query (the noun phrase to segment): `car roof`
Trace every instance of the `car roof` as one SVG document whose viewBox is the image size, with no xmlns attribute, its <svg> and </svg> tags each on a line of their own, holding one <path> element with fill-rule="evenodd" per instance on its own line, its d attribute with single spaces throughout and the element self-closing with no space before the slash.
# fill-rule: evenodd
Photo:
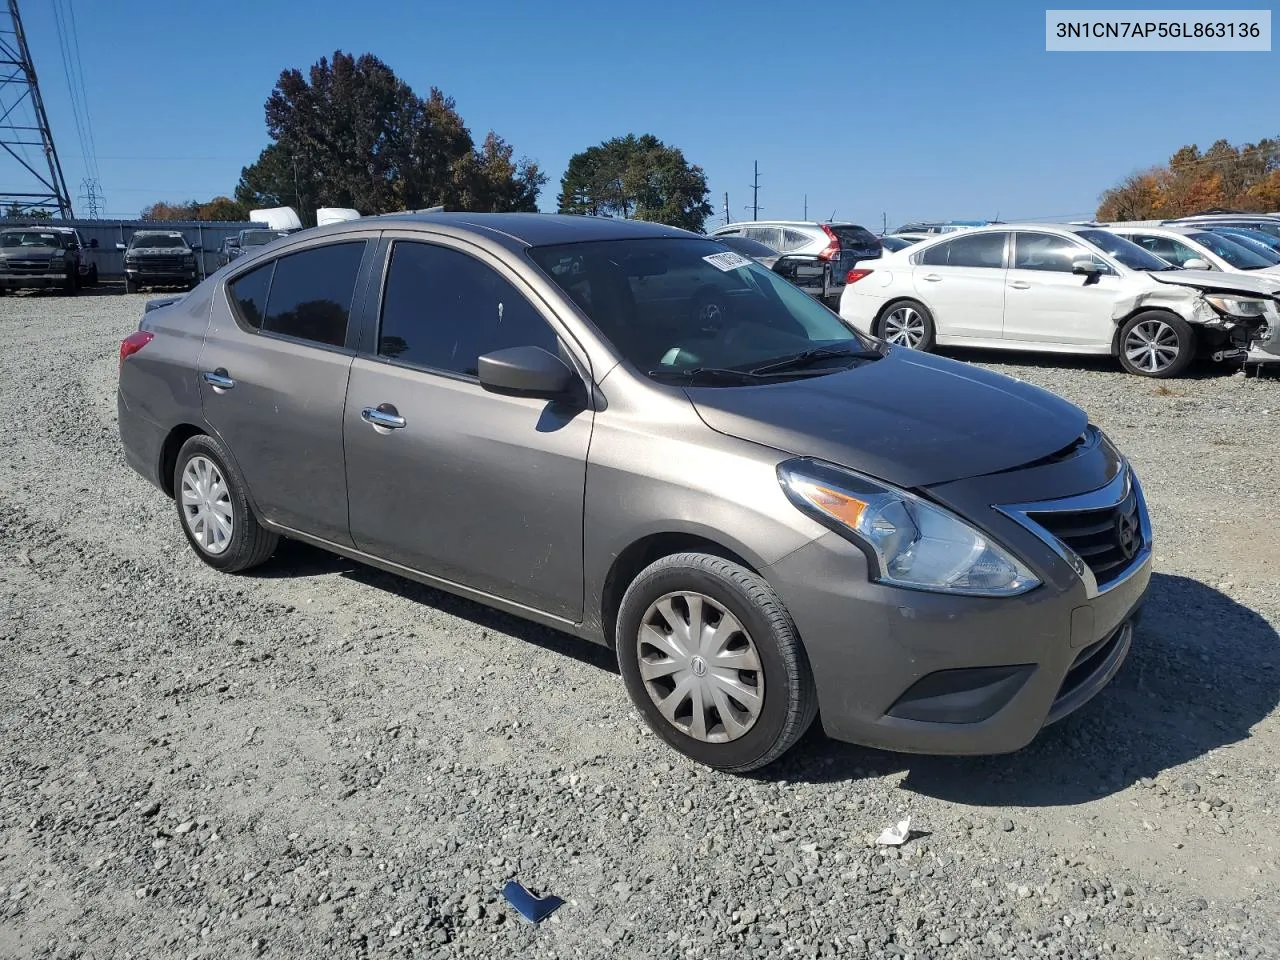
<svg viewBox="0 0 1280 960">
<path fill-rule="evenodd" d="M 178 230 L 167 230 L 152 229 L 148 230 L 137 230 L 132 236 L 176 236 L 180 237 L 184 235 Z"/>
<path fill-rule="evenodd" d="M 641 220 L 573 215 L 529 213 L 479 213 L 457 212 L 419 214 L 415 213 L 393 214 L 327 225 L 309 232 L 311 236 L 327 232 L 339 233 L 348 230 L 367 230 L 372 226 L 400 224 L 451 228 L 460 232 L 482 233 L 506 245 L 539 246 L 606 240 L 645 238 L 680 238 L 701 237 L 695 233 L 677 228 Z"/>
<path fill-rule="evenodd" d="M 819 228 L 824 226 L 833 227 L 860 227 L 861 225 L 851 221 L 828 221 L 782 220 L 754 220 L 752 221 L 741 221 L 719 226 L 712 233 L 717 233 L 732 229 L 740 229 L 755 226 L 781 226 Z"/>
<path fill-rule="evenodd" d="M 1188 236 L 1193 233 L 1204 233 L 1206 228 L 1202 225 L 1182 224 L 1131 225 L 1122 223 L 1109 226 L 1103 226 L 1098 229 L 1104 229 L 1117 234 L 1138 231 L 1146 233 L 1161 234 L 1161 233 L 1179 236 Z"/>
</svg>

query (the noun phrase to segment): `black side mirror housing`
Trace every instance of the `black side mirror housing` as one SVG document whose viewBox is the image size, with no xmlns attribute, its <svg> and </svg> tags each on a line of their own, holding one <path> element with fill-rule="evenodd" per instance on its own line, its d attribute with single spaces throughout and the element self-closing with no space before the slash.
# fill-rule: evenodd
<svg viewBox="0 0 1280 960">
<path fill-rule="evenodd" d="M 99 242 L 97 238 L 91 238 L 88 242 L 88 246 L 95 249 L 99 247 Z"/>
<path fill-rule="evenodd" d="M 478 375 L 481 386 L 492 393 L 556 400 L 569 398 L 580 382 L 572 369 L 560 358 L 539 347 L 533 346 L 521 346 L 494 351 L 478 357 Z"/>
</svg>

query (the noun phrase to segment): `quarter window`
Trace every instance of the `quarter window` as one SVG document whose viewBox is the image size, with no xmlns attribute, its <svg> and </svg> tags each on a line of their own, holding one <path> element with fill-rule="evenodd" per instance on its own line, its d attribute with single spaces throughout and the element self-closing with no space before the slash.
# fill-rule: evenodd
<svg viewBox="0 0 1280 960">
<path fill-rule="evenodd" d="M 984 232 L 980 233 L 967 233 L 954 239 L 937 244 L 921 253 L 919 262 L 926 265 L 995 268 L 1003 268 L 1006 232 Z"/>
<path fill-rule="evenodd" d="M 473 377 L 478 376 L 478 357 L 493 351 L 518 346 L 536 346 L 555 354 L 560 350 L 556 334 L 530 302 L 514 286 L 494 270 L 471 256 L 449 248 L 415 241 L 399 241 L 394 244 L 383 301 L 378 350 L 380 356 L 411 364 Z"/>
<path fill-rule="evenodd" d="M 229 285 L 230 297 L 242 321 L 253 329 L 260 329 L 266 310 L 267 297 L 275 264 L 270 262 L 240 276 Z"/>
</svg>

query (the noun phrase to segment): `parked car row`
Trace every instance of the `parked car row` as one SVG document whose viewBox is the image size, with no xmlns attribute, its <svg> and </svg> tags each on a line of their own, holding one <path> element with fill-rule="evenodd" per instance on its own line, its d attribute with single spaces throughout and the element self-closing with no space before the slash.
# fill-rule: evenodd
<svg viewBox="0 0 1280 960">
<path fill-rule="evenodd" d="M 839 314 L 858 329 L 917 351 L 947 345 L 1116 356 L 1128 372 L 1151 377 L 1178 376 L 1195 358 L 1280 360 L 1280 258 L 1247 248 L 1210 229 L 1194 227 L 1111 227 L 1083 224 L 1004 224 L 951 231 L 859 263 L 848 275 L 839 306 Z"/>
</svg>

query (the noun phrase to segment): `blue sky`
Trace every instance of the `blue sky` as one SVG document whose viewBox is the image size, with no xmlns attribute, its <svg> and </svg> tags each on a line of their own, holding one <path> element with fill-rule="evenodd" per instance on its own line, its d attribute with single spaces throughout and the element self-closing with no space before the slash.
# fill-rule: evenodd
<svg viewBox="0 0 1280 960">
<path fill-rule="evenodd" d="M 733 219 L 747 219 L 753 160 L 759 160 L 761 218 L 801 218 L 807 193 L 809 217 L 852 219 L 876 229 L 912 218 L 1064 218 L 1090 214 L 1101 191 L 1132 170 L 1163 161 L 1182 144 L 1251 141 L 1280 133 L 1274 113 L 1278 53 L 1046 53 L 1043 4 L 914 2 L 789 5 L 770 0 L 647 0 L 644 4 L 562 0 L 551 6 L 516 0 L 471 3 L 401 0 L 355 3 L 338 0 L 220 0 L 215 4 L 72 0 L 106 214 L 131 217 L 152 200 L 202 199 L 232 192 L 240 171 L 266 144 L 262 106 L 282 67 L 304 67 L 337 49 L 380 56 L 421 95 L 436 85 L 453 98 L 477 142 L 492 127 L 550 175 L 541 206 L 552 209 L 570 155 L 614 135 L 649 132 L 678 147 L 706 170 L 718 217 L 727 190 Z M 23 17 L 73 202 L 86 169 L 72 113 L 51 0 L 23 0 Z"/>
</svg>

